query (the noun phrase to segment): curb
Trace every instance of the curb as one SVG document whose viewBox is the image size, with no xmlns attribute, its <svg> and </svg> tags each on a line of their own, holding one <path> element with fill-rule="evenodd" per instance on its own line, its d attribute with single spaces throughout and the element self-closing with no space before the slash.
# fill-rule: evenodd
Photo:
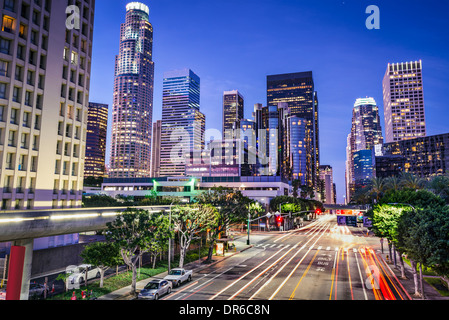
<svg viewBox="0 0 449 320">
<path fill-rule="evenodd" d="M 238 251 L 221 258 L 222 259 L 218 260 L 206 265 L 197 267 L 198 268 L 192 268 L 192 271 L 201 271 L 201 270 L 215 265 L 236 255 L 241 253 L 254 247 L 254 245 L 251 245 Z M 124 300 L 132 296 L 132 295 L 128 293 L 119 297 L 112 299 L 113 301 Z M 165 272 L 158 275 L 156 275 L 148 279 L 156 278 L 160 277 L 166 273 L 167 272 Z M 108 294 L 98 298 L 100 300 L 108 295 Z M 138 282 L 144 281 L 148 281 L 146 280 L 142 280 Z M 109 293 L 113 295 L 113 292 Z M 108 299 L 102 299 L 105 300 L 110 300 Z M 185 267 L 189 266 L 187 264 Z"/>
</svg>

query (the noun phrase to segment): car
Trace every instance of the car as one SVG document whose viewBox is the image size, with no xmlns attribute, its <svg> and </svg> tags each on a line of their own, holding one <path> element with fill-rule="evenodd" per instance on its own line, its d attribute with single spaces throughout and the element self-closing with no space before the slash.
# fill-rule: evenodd
<svg viewBox="0 0 449 320">
<path fill-rule="evenodd" d="M 30 282 L 29 293 L 29 299 L 39 299 L 44 297 L 44 292 L 46 291 L 48 297 L 49 291 L 49 287 L 45 288 L 45 286 L 34 282 Z M 0 300 L 6 300 L 6 288 L 4 288 L 0 290 Z"/>
<path fill-rule="evenodd" d="M 173 287 L 179 287 L 182 283 L 186 282 L 190 282 L 192 279 L 192 271 L 188 271 L 182 268 L 175 268 L 170 271 L 170 272 L 164 279 L 169 281 L 173 283 Z"/>
<path fill-rule="evenodd" d="M 44 285 L 36 283 L 32 282 L 34 283 L 30 283 L 29 296 L 30 299 L 36 299 L 43 298 L 46 291 L 46 293 L 48 297 L 49 290 L 48 286 L 47 289 Z"/>
<path fill-rule="evenodd" d="M 98 267 L 94 267 L 91 265 L 84 264 L 74 267 L 70 267 L 68 272 L 71 274 L 68 279 L 68 283 L 73 284 L 71 285 L 78 284 L 82 284 L 86 280 L 88 281 L 92 279 L 99 278 L 101 275 L 100 270 Z M 87 270 L 87 280 L 86 277 L 86 268 Z"/>
<path fill-rule="evenodd" d="M 147 284 L 144 288 L 145 289 L 141 290 L 138 296 L 138 299 L 157 300 L 162 296 L 166 294 L 170 294 L 172 290 L 172 284 L 170 281 L 164 280 L 153 280 Z"/>
</svg>

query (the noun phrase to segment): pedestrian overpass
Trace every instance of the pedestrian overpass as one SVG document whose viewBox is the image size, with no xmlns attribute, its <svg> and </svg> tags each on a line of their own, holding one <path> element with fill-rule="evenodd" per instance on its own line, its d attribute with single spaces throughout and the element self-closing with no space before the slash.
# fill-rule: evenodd
<svg viewBox="0 0 449 320">
<path fill-rule="evenodd" d="M 350 210 L 362 212 L 366 212 L 370 209 L 369 206 L 361 205 L 349 205 L 331 204 L 324 204 L 325 211 L 326 210 Z"/>
<path fill-rule="evenodd" d="M 28 295 L 31 276 L 34 239 L 71 234 L 99 231 L 107 229 L 107 223 L 115 221 L 116 217 L 128 209 L 128 207 L 122 207 L 118 208 L 113 207 L 109 208 L 93 208 L 53 210 L 19 211 L 0 211 L 0 242 L 12 242 L 8 280 L 8 296 L 13 291 L 14 300 L 28 300 Z M 170 206 L 151 206 L 147 207 L 132 207 L 136 209 L 143 209 L 149 211 L 150 213 L 170 210 Z"/>
</svg>

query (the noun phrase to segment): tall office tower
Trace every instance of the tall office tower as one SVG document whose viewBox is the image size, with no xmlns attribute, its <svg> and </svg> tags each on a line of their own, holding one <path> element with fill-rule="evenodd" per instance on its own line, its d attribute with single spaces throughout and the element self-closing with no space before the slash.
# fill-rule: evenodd
<svg viewBox="0 0 449 320">
<path fill-rule="evenodd" d="M 157 122 L 153 124 L 153 133 L 152 154 L 152 160 L 151 177 L 159 177 L 160 171 L 160 156 L 161 138 L 162 122 L 163 121 L 159 120 Z"/>
<path fill-rule="evenodd" d="M 43 209 L 81 206 L 83 184 L 84 162 L 83 151 L 86 147 L 87 117 L 94 18 L 94 1 L 80 0 L 76 2 L 80 15 L 72 26 L 66 14 L 67 1 L 50 1 L 0 0 L 2 23 L 0 33 L 0 180 L 1 185 L 0 194 L 2 210 L 21 209 Z"/>
<path fill-rule="evenodd" d="M 195 73 L 188 69 L 167 72 L 164 74 L 163 87 L 162 123 L 161 136 L 160 161 L 160 177 L 175 176 L 185 176 L 185 171 L 186 161 L 192 151 L 204 150 L 205 144 L 204 140 L 205 128 L 205 115 L 200 112 L 200 79 Z"/>
<path fill-rule="evenodd" d="M 336 203 L 335 198 L 335 185 L 333 181 L 333 169 L 331 166 L 327 165 L 321 165 L 320 168 L 320 179 L 323 181 L 324 185 L 324 199 L 322 199 L 324 203 L 329 204 L 334 204 Z"/>
<path fill-rule="evenodd" d="M 109 176 L 115 178 L 134 178 L 150 176 L 151 168 L 151 155 L 154 79 L 154 63 L 152 59 L 153 35 L 153 28 L 149 20 L 149 8 L 142 3 L 132 2 L 126 6 L 126 22 L 121 25 L 120 46 L 119 54 L 116 58 L 113 106 L 113 114 L 110 167 Z"/>
<path fill-rule="evenodd" d="M 422 137 L 426 137 L 426 126 L 423 87 L 422 68 L 422 60 L 418 61 L 389 64 L 383 81 L 383 89 L 384 109 L 386 132 L 386 142 L 390 143 L 410 139 Z"/>
<path fill-rule="evenodd" d="M 233 91 L 225 91 L 223 95 L 223 137 L 231 138 L 230 133 L 226 131 L 233 130 L 234 123 L 238 122 L 244 119 L 244 98 L 239 91 L 235 90 Z"/>
<path fill-rule="evenodd" d="M 368 159 L 375 146 L 383 144 L 383 138 L 378 106 L 373 98 L 361 98 L 356 100 L 353 111 L 351 132 L 348 139 L 348 155 L 347 162 L 348 166 L 347 171 L 348 176 L 347 185 L 349 199 L 356 189 L 364 186 L 370 180 L 369 168 L 371 165 L 367 162 L 373 162 Z M 356 174 L 355 168 L 357 167 L 358 173 L 362 172 L 358 169 L 363 168 L 362 174 Z M 371 177 L 373 176 L 373 172 L 371 172 Z"/>
<path fill-rule="evenodd" d="M 297 180 L 301 181 L 301 185 L 306 185 L 307 170 L 307 150 L 306 129 L 307 121 L 296 116 L 290 115 L 284 118 L 284 138 L 288 138 L 284 142 L 282 146 L 283 149 L 282 158 L 283 177 L 291 181 Z"/>
<path fill-rule="evenodd" d="M 96 103 L 89 103 L 88 113 L 86 146 L 84 176 L 85 178 L 89 177 L 100 178 L 105 176 L 105 167 L 106 145 L 107 134 L 108 116 L 108 105 Z"/>
<path fill-rule="evenodd" d="M 307 168 L 307 173 L 305 181 L 308 186 L 314 187 L 318 186 L 320 157 L 319 146 L 319 131 L 318 98 L 314 83 L 312 72 L 295 73 L 276 75 L 271 75 L 267 77 L 267 107 L 274 107 L 281 103 L 288 103 L 292 115 L 305 120 L 306 122 L 306 135 L 308 155 Z"/>
</svg>

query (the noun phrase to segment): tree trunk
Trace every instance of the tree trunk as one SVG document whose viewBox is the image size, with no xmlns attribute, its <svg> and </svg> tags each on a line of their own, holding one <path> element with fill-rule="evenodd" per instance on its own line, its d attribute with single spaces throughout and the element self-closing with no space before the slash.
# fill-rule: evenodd
<svg viewBox="0 0 449 320">
<path fill-rule="evenodd" d="M 401 272 L 401 278 L 403 279 L 407 279 L 406 276 L 405 272 L 405 268 L 404 261 L 402 257 L 402 253 L 400 251 L 399 254 L 400 258 Z"/>
<path fill-rule="evenodd" d="M 424 293 L 423 280 L 422 263 L 420 263 L 420 268 L 419 266 L 420 273 L 419 271 L 420 275 L 420 288 L 421 296 L 424 300 L 425 296 Z"/>
<path fill-rule="evenodd" d="M 135 295 L 136 293 L 137 275 L 137 266 L 138 265 L 134 264 L 132 266 L 132 281 L 131 290 L 131 294 Z"/>
<path fill-rule="evenodd" d="M 102 267 L 100 270 L 100 282 L 99 287 L 102 288 L 103 288 L 104 284 L 104 277 L 105 271 Z"/>
<path fill-rule="evenodd" d="M 213 241 L 212 243 L 209 247 L 208 256 L 206 263 L 208 263 L 212 262 L 213 256 Z"/>
<path fill-rule="evenodd" d="M 414 287 L 415 291 L 414 296 L 416 297 L 420 297 L 419 286 L 418 276 L 417 269 L 417 264 L 414 260 L 410 260 L 411 264 L 414 281 Z"/>
</svg>

